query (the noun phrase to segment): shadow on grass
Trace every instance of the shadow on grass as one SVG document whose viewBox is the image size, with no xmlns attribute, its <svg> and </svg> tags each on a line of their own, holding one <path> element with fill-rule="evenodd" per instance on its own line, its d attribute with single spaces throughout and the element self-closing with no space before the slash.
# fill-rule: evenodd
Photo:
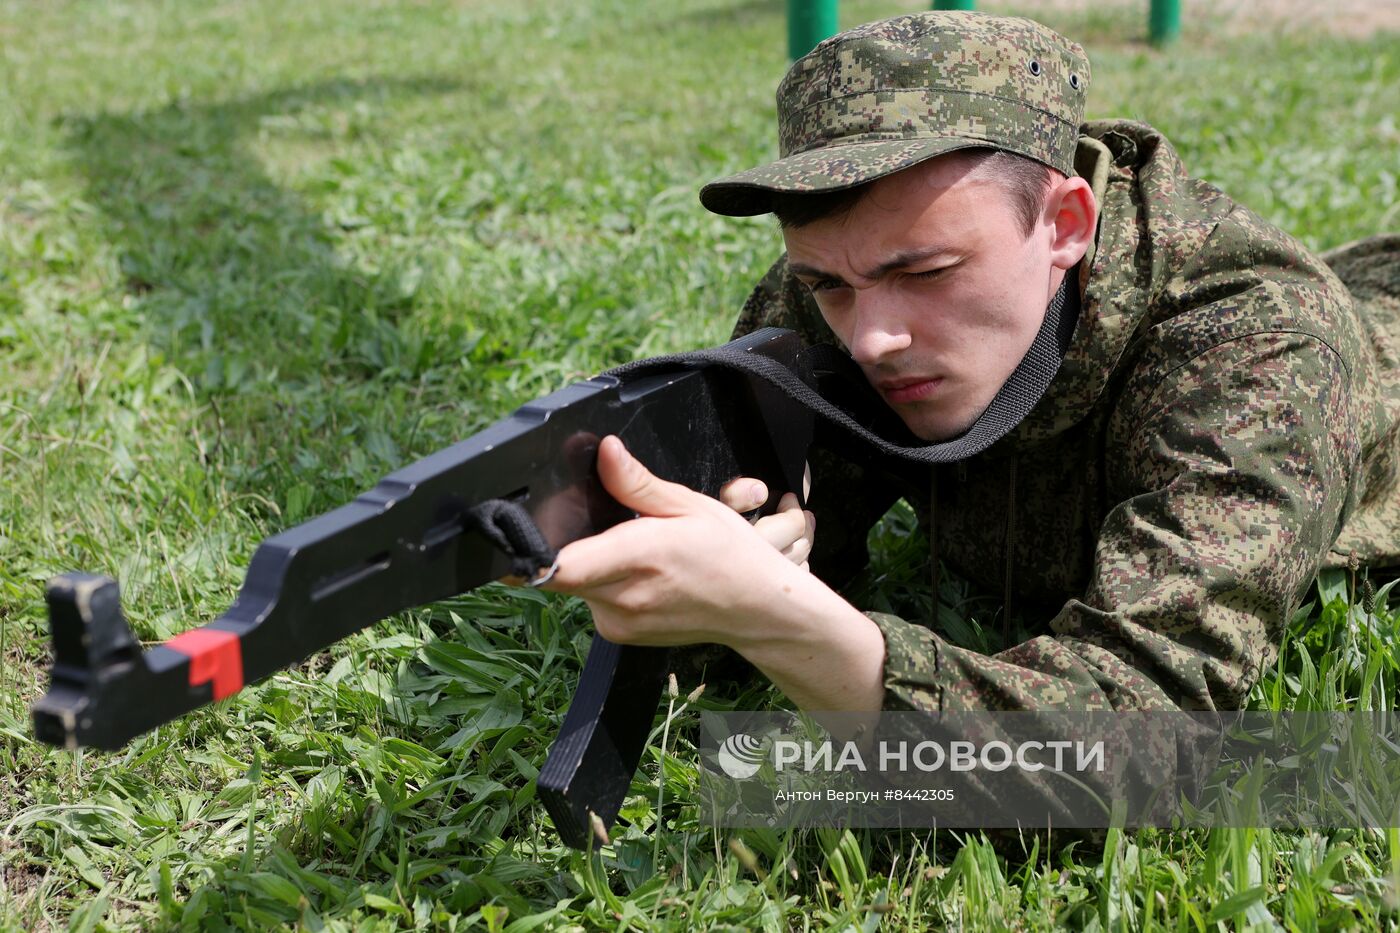
<svg viewBox="0 0 1400 933">
<path fill-rule="evenodd" d="M 362 149 L 355 142 L 376 132 L 374 111 L 418 96 L 447 94 L 460 89 L 458 82 L 432 77 L 409 79 L 328 80 L 215 103 L 175 102 L 159 110 L 68 116 L 63 121 L 72 161 L 87 180 L 87 199 L 107 217 L 112 240 L 118 245 L 127 308 L 142 317 L 142 330 L 154 348 L 209 392 L 236 391 L 260 372 L 282 382 L 317 382 L 328 366 L 353 368 L 365 317 L 392 321 L 412 305 L 393 268 L 372 272 L 348 267 L 333 250 L 332 228 L 351 229 L 363 219 L 327 217 L 269 177 L 256 147 L 271 139 L 294 159 L 301 146 L 320 164 L 330 154 L 330 167 L 316 177 L 332 194 L 341 183 L 354 183 L 357 166 L 340 153 Z M 374 359 L 362 359 L 363 376 L 374 370 Z"/>
</svg>

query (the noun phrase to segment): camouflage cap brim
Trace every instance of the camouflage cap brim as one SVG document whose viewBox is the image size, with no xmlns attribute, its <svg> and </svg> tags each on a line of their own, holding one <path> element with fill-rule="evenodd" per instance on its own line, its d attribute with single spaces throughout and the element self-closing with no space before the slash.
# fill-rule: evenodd
<svg viewBox="0 0 1400 933">
<path fill-rule="evenodd" d="M 1090 75 L 1083 48 L 1032 20 L 964 11 L 925 11 L 867 24 L 826 39 L 789 68 L 777 90 L 779 161 L 713 182 L 700 192 L 703 205 L 716 213 L 743 217 L 768 211 L 773 192 L 834 192 L 876 179 L 942 153 L 982 145 L 1032 158 L 1067 175 L 1071 174 Z"/>
<path fill-rule="evenodd" d="M 800 153 L 709 183 L 702 188 L 699 196 L 704 207 L 714 213 L 730 216 L 752 216 L 770 212 L 770 194 L 774 192 L 795 193 L 836 191 L 856 186 L 910 167 L 935 156 L 961 149 L 991 145 L 984 141 L 961 137 L 883 140 L 825 147 Z"/>
</svg>

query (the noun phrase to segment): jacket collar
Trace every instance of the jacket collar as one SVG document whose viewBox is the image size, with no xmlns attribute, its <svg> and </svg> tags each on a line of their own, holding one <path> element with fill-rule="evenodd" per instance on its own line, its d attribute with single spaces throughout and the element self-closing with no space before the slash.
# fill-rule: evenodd
<svg viewBox="0 0 1400 933">
<path fill-rule="evenodd" d="M 1075 171 L 1089 181 L 1099 206 L 1099 223 L 1095 242 L 1080 264 L 1081 309 L 1070 343 L 1057 375 L 1033 410 L 1003 441 L 988 452 L 994 454 L 1035 444 L 1062 432 L 1086 417 L 1102 394 L 1144 314 L 1145 291 L 1138 288 L 1124 289 L 1121 269 L 1133 267 L 1139 260 L 1137 223 L 1106 222 L 1105 218 L 1134 217 L 1137 197 L 1135 165 L 1140 148 L 1151 149 L 1166 142 L 1147 125 L 1121 121 L 1096 121 L 1085 125 L 1079 143 Z M 1168 146 L 1167 156 L 1176 161 Z"/>
</svg>

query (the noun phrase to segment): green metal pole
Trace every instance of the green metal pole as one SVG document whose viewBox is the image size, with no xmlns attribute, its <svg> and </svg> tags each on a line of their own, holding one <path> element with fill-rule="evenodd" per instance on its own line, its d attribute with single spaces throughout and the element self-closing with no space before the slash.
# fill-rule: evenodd
<svg viewBox="0 0 1400 933">
<path fill-rule="evenodd" d="M 836 33 L 838 0 L 787 0 L 788 38 L 789 57 L 795 60 L 806 54 L 822 40 Z"/>
<path fill-rule="evenodd" d="M 1149 37 L 1152 44 L 1161 45 L 1166 44 L 1176 39 L 1180 33 L 1180 0 L 1151 0 L 1149 18 Z"/>
<path fill-rule="evenodd" d="M 975 10 L 976 4 L 975 0 L 934 0 L 930 9 L 939 10 Z"/>
</svg>

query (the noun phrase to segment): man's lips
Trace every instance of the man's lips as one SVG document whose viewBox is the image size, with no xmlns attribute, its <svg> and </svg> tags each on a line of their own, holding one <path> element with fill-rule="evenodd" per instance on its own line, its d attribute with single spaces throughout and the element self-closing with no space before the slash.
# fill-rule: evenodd
<svg viewBox="0 0 1400 933">
<path fill-rule="evenodd" d="M 919 401 L 932 395 L 943 381 L 943 377 L 914 377 L 879 381 L 875 384 L 887 401 L 893 404 Z"/>
</svg>

